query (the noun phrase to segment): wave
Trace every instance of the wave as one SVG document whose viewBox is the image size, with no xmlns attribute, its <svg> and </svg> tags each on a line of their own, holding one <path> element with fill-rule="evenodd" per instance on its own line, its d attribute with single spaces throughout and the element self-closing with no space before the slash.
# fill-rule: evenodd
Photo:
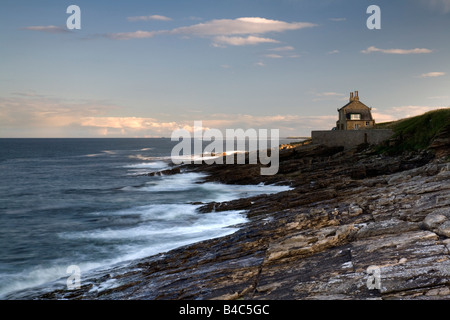
<svg viewBox="0 0 450 320">
<path fill-rule="evenodd" d="M 2 284 L 0 298 L 18 298 L 22 294 L 32 294 L 33 291 L 46 290 L 51 286 L 66 286 L 65 280 L 70 275 L 66 273 L 67 267 L 74 264 L 80 267 L 84 284 L 88 283 L 89 275 L 110 268 L 119 263 L 123 263 L 143 258 L 201 241 L 225 236 L 238 231 L 237 225 L 248 221 L 243 211 L 233 211 L 202 214 L 197 211 L 198 205 L 180 204 L 170 205 L 150 205 L 111 212 L 106 214 L 119 216 L 134 215 L 140 215 L 139 223 L 132 227 L 126 228 L 107 228 L 76 232 L 60 232 L 59 237 L 65 240 L 80 241 L 86 241 L 91 244 L 88 249 L 92 261 L 88 262 L 77 261 L 77 259 L 86 259 L 86 257 L 68 257 L 64 260 L 54 261 L 51 266 L 37 266 L 15 274 L 2 275 Z M 96 252 L 100 247 L 104 251 L 106 247 L 114 252 L 109 259 L 101 258 Z M 114 281 L 91 289 L 98 292 L 117 285 Z"/>
<path fill-rule="evenodd" d="M 156 161 L 152 162 L 145 163 L 133 164 L 124 166 L 124 168 L 135 169 L 161 169 L 166 168 L 168 167 L 168 163 L 161 161 Z"/>
<path fill-rule="evenodd" d="M 254 196 L 262 194 L 271 194 L 291 190 L 290 186 L 281 186 L 258 184 L 260 185 L 229 185 L 212 182 L 205 182 L 201 183 L 203 178 L 207 177 L 207 174 L 188 172 L 169 176 L 155 177 L 150 181 L 140 186 L 129 186 L 121 188 L 122 191 L 147 192 L 155 193 L 162 192 L 172 192 L 191 191 L 192 201 L 212 202 L 210 201 L 222 202 L 240 198 Z"/>
<path fill-rule="evenodd" d="M 115 264 L 147 257 L 183 246 L 209 239 L 226 236 L 237 231 L 240 225 L 248 221 L 244 211 L 231 211 L 202 213 L 198 212 L 199 205 L 193 203 L 221 202 L 255 195 L 281 192 L 291 189 L 285 186 L 257 185 L 224 185 L 219 183 L 201 182 L 207 175 L 200 173 L 187 172 L 169 176 L 148 177 L 140 186 L 126 186 L 118 189 L 114 188 L 111 197 L 117 197 L 122 191 L 124 198 L 134 199 L 129 193 L 136 192 L 136 199 L 146 198 L 144 203 L 150 204 L 138 206 L 131 204 L 129 208 L 118 210 L 107 210 L 101 203 L 89 213 L 80 213 L 76 215 L 78 229 L 67 231 L 59 230 L 53 235 L 61 240 L 61 244 L 69 244 L 77 243 L 77 248 L 83 248 L 73 256 L 71 248 L 57 259 L 19 271 L 14 270 L 1 274 L 0 289 L 0 297 L 14 298 L 17 291 L 24 290 L 31 292 L 35 290 L 48 290 L 54 281 L 58 281 L 60 287 L 65 285 L 67 267 L 74 264 L 80 267 L 84 279 L 84 275 L 108 268 Z M 155 157 L 152 162 L 141 159 L 142 162 L 136 163 L 123 162 L 114 166 L 135 174 L 139 173 L 163 170 L 170 167 L 167 157 Z M 91 290 L 101 291 L 118 284 L 112 281 L 95 287 Z M 131 179 L 129 177 L 123 180 L 122 186 L 128 184 Z M 70 211 L 70 205 L 63 208 L 57 207 L 63 211 Z M 89 223 L 94 220 L 88 218 L 96 218 L 95 223 Z M 71 221 L 69 214 L 66 221 Z M 78 195 L 82 192 L 76 188 Z"/>
<path fill-rule="evenodd" d="M 130 241 L 139 240 L 156 244 L 161 243 L 169 243 L 173 239 L 188 239 L 194 236 L 200 236 L 204 233 L 211 233 L 238 224 L 248 221 L 242 211 L 229 211 L 225 212 L 204 214 L 197 212 L 198 205 L 180 204 L 173 204 L 171 205 L 150 205 L 128 210 L 129 214 L 135 215 L 139 213 L 140 217 L 139 225 L 128 228 L 109 228 L 77 232 L 70 232 L 60 233 L 60 237 L 73 240 L 83 239 L 109 241 L 124 240 Z M 111 214 L 126 215 L 127 211 L 121 211 Z"/>
</svg>

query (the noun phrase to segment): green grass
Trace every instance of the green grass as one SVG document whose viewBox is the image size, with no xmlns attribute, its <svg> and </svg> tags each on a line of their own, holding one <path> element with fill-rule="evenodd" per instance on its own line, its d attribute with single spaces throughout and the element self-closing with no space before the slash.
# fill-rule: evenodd
<svg viewBox="0 0 450 320">
<path fill-rule="evenodd" d="M 380 153 L 398 154 L 407 151 L 417 151 L 426 149 L 433 140 L 436 135 L 440 133 L 443 128 L 450 125 L 450 108 L 446 108 L 428 112 L 422 115 L 397 121 L 377 124 L 377 128 L 388 129 L 392 129 L 395 133 L 393 137 L 394 143 L 390 145 L 386 144 L 378 147 L 377 150 Z"/>
</svg>

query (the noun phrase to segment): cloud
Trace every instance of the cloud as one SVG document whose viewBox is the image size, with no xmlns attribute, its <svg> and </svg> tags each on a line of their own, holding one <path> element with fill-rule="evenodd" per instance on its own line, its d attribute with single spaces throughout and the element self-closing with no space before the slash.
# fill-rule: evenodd
<svg viewBox="0 0 450 320">
<path fill-rule="evenodd" d="M 158 32 L 150 31 L 143 31 L 139 30 L 139 31 L 132 32 L 118 33 L 107 34 L 106 37 L 107 37 L 114 40 L 122 40 L 139 39 L 150 38 L 154 37 L 157 33 Z"/>
<path fill-rule="evenodd" d="M 19 128 L 23 130 L 57 128 L 70 127 L 78 124 L 80 118 L 87 116 L 99 116 L 117 108 L 118 107 L 104 101 L 92 100 L 75 100 L 63 99 L 31 92 L 19 92 L 13 94 L 9 97 L 0 97 L 0 128 L 4 129 L 9 128 Z"/>
<path fill-rule="evenodd" d="M 271 52 L 272 53 L 265 54 L 264 57 L 273 59 L 290 58 L 298 58 L 301 56 L 292 52 L 293 50 L 294 52 L 295 48 L 291 46 L 281 46 L 283 47 L 279 47 L 268 49 L 266 50 Z"/>
<path fill-rule="evenodd" d="M 389 109 L 380 112 L 377 108 L 373 108 L 372 114 L 377 123 L 394 121 L 406 118 L 417 116 L 433 110 L 443 109 L 449 107 L 441 106 L 421 106 L 410 105 L 406 106 L 401 106 L 393 107 Z"/>
<path fill-rule="evenodd" d="M 215 44 L 218 46 L 229 45 L 238 46 L 251 45 L 255 45 L 263 43 L 279 43 L 279 41 L 273 39 L 254 36 L 242 37 L 217 36 L 213 38 L 213 45 Z"/>
<path fill-rule="evenodd" d="M 279 129 L 282 136 L 295 134 L 308 135 L 312 129 L 331 128 L 336 120 L 336 116 L 310 116 L 288 115 L 275 115 L 263 116 L 244 114 L 212 114 L 210 115 L 202 115 L 202 119 L 194 118 L 188 120 L 169 122 L 163 122 L 153 118 L 125 117 L 86 117 L 80 119 L 80 125 L 84 128 L 96 128 L 96 132 L 100 135 L 106 136 L 110 135 L 137 136 L 171 136 L 173 131 L 181 128 L 193 133 L 194 121 L 202 121 L 203 128 L 212 128 L 219 129 L 225 135 L 226 129 L 236 129 L 241 128 L 245 130 L 250 128 L 257 129 Z M 198 117 L 198 115 L 193 115 L 193 117 Z"/>
<path fill-rule="evenodd" d="M 128 17 L 127 20 L 131 22 L 142 21 L 149 21 L 153 20 L 162 21 L 171 21 L 172 19 L 168 17 L 160 15 L 149 15 L 147 16 L 138 16 Z"/>
<path fill-rule="evenodd" d="M 281 32 L 291 30 L 297 30 L 305 28 L 310 28 L 316 26 L 315 24 L 304 22 L 291 22 L 293 23 L 256 17 L 242 17 L 244 18 L 230 19 L 218 19 L 190 26 L 176 28 L 169 33 L 176 34 L 201 35 L 234 35 L 257 34 L 262 34 L 270 32 Z"/>
<path fill-rule="evenodd" d="M 447 99 L 450 97 L 446 95 L 442 95 L 444 96 L 433 96 L 427 98 L 429 99 Z"/>
<path fill-rule="evenodd" d="M 161 122 L 156 119 L 152 118 L 128 117 L 83 117 L 78 121 L 82 127 L 97 127 L 115 129 L 127 129 L 135 131 L 138 130 L 147 130 L 152 129 L 157 132 L 163 129 L 174 130 L 178 128 L 177 122 Z"/>
<path fill-rule="evenodd" d="M 171 30 L 147 31 L 142 31 L 107 34 L 106 36 L 112 39 L 121 40 L 141 38 L 149 38 L 163 34 L 189 36 L 209 36 L 216 37 L 221 36 L 254 36 L 272 32 L 280 32 L 310 28 L 317 26 L 316 24 L 305 22 L 287 22 L 256 17 L 245 17 L 233 19 L 217 19 L 188 26 L 179 27 Z M 251 42 L 248 37 L 246 40 L 229 38 L 228 42 Z M 277 40 L 270 39 L 272 42 Z"/>
<path fill-rule="evenodd" d="M 321 92 L 323 93 L 318 93 L 315 95 L 320 96 L 330 97 L 334 97 L 338 96 L 339 97 L 344 96 L 344 94 L 333 92 Z"/>
<path fill-rule="evenodd" d="M 430 53 L 433 51 L 432 50 L 424 48 L 406 49 L 383 49 L 377 48 L 373 46 L 371 46 L 365 50 L 363 50 L 360 52 L 367 54 L 375 52 L 379 52 L 387 54 L 399 54 L 403 55 L 408 54 L 425 54 Z"/>
<path fill-rule="evenodd" d="M 438 77 L 446 75 L 446 73 L 444 72 L 428 72 L 430 73 L 425 73 L 420 76 L 420 78 L 425 78 Z"/>
<path fill-rule="evenodd" d="M 283 56 L 278 54 L 275 54 L 271 53 L 273 54 L 268 54 L 264 55 L 264 57 L 274 59 L 278 59 L 283 58 Z"/>
<path fill-rule="evenodd" d="M 37 31 L 41 32 L 52 33 L 66 33 L 70 32 L 67 28 L 59 26 L 50 25 L 48 26 L 32 26 L 21 28 L 23 30 Z"/>
<path fill-rule="evenodd" d="M 341 51 L 337 50 L 333 50 L 331 51 L 330 51 L 326 54 L 331 54 L 329 55 L 333 54 L 337 54 Z"/>
<path fill-rule="evenodd" d="M 270 51 L 280 52 L 291 51 L 295 50 L 295 48 L 291 46 L 282 46 L 284 47 L 280 47 L 268 49 Z"/>
<path fill-rule="evenodd" d="M 312 116 L 288 115 L 282 115 L 278 114 L 265 116 L 244 114 L 214 114 L 207 116 L 203 119 L 203 127 L 216 128 L 224 132 L 228 128 L 233 129 L 241 128 L 245 130 L 250 128 L 259 129 L 280 129 L 280 136 L 299 135 L 309 136 L 311 131 L 311 130 L 322 129 L 330 129 L 335 125 L 337 118 L 337 112 L 336 115 Z"/>
<path fill-rule="evenodd" d="M 182 128 L 192 132 L 194 121 L 202 120 L 205 128 L 216 128 L 225 133 L 225 129 L 247 129 L 251 128 L 260 129 L 280 129 L 281 136 L 296 135 L 308 135 L 312 129 L 331 128 L 336 120 L 336 115 L 328 116 L 275 115 L 228 114 L 224 113 L 208 114 L 193 112 L 165 121 L 156 117 L 110 116 L 111 112 L 123 109 L 118 106 L 110 104 L 106 101 L 64 99 L 27 92 L 14 94 L 9 97 L 0 97 L 0 131 L 3 137 L 125 137 L 170 136 L 173 131 Z"/>
<path fill-rule="evenodd" d="M 334 100 L 341 101 L 347 100 L 347 96 L 341 93 L 331 92 L 321 92 L 319 93 L 315 93 L 316 98 L 313 99 L 313 101 Z"/>
</svg>

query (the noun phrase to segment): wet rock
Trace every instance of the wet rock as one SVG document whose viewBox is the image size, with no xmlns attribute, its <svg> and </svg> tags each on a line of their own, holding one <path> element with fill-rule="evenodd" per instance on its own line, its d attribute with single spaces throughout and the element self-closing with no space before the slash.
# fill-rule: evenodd
<svg viewBox="0 0 450 320">
<path fill-rule="evenodd" d="M 181 173 L 181 169 L 180 167 L 176 167 L 174 168 L 165 170 L 154 172 L 153 172 L 146 174 L 149 176 L 160 176 L 169 175 L 173 175 Z"/>
<path fill-rule="evenodd" d="M 280 153 L 280 173 L 274 176 L 260 176 L 259 165 L 186 166 L 182 169 L 207 173 L 205 180 L 233 184 L 266 183 L 290 185 L 293 190 L 271 195 L 266 195 L 220 203 L 210 203 L 202 205 L 201 212 L 233 210 L 245 210 L 250 222 L 240 225 L 237 233 L 221 238 L 200 242 L 109 270 L 110 279 L 116 279 L 118 286 L 99 292 L 86 287 L 72 293 L 60 287 L 48 293 L 25 298 L 48 299 L 312 299 L 450 299 L 450 212 L 450 176 L 447 162 L 431 161 L 429 153 L 414 153 L 397 156 L 382 156 L 362 151 L 325 148 L 321 146 L 308 145 L 289 149 Z M 379 287 L 373 288 L 368 285 L 374 275 L 372 270 L 377 270 Z M 98 286 L 101 277 L 90 280 Z"/>
<path fill-rule="evenodd" d="M 440 235 L 450 238 L 450 221 L 447 220 L 438 227 L 437 232 Z"/>
<path fill-rule="evenodd" d="M 428 215 L 427 216 L 423 222 L 424 227 L 429 230 L 433 230 L 437 228 L 446 221 L 447 221 L 447 217 L 441 214 L 432 213 Z"/>
<path fill-rule="evenodd" d="M 450 156 L 450 125 L 448 125 L 435 137 L 429 148 L 435 152 L 437 158 L 441 158 Z"/>
</svg>

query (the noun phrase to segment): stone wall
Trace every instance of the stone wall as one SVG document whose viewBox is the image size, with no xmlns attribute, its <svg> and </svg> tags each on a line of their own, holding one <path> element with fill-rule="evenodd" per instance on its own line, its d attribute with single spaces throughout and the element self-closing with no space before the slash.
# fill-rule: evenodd
<svg viewBox="0 0 450 320">
<path fill-rule="evenodd" d="M 331 147 L 338 146 L 342 146 L 346 148 L 350 148 L 364 143 L 375 144 L 381 143 L 381 142 L 390 138 L 394 134 L 392 130 L 384 129 L 374 129 L 370 130 L 355 130 L 317 131 L 312 131 L 311 135 L 312 139 L 312 143 L 316 144 L 320 144 Z"/>
</svg>

